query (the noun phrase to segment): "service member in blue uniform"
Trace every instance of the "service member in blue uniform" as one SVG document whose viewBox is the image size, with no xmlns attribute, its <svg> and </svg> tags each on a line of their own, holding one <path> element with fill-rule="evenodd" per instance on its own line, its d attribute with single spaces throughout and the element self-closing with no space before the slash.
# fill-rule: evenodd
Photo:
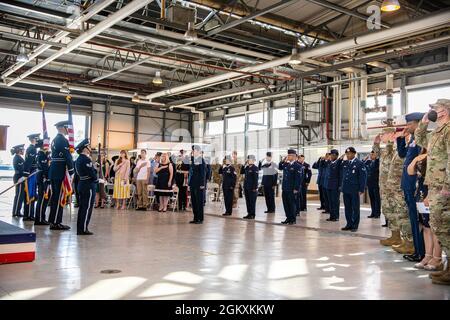
<svg viewBox="0 0 450 320">
<path fill-rule="evenodd" d="M 328 203 L 330 216 L 326 221 L 339 221 L 340 201 L 341 170 L 343 156 L 339 158 L 339 151 L 333 148 L 330 152 L 330 160 L 326 161 L 326 165 L 324 179 L 324 186 L 327 191 L 327 197 Z"/>
<path fill-rule="evenodd" d="M 34 173 L 37 169 L 37 160 L 36 162 L 37 150 L 36 145 L 39 139 L 40 134 L 31 134 L 27 136 L 30 142 L 30 144 L 25 153 L 24 176 L 27 177 Z M 24 216 L 23 221 L 34 221 L 35 215 L 35 204 L 36 199 L 32 199 L 29 204 L 25 198 L 24 205 Z M 35 191 L 35 186 L 31 188 Z M 31 181 L 36 181 L 35 179 Z M 35 192 L 30 191 L 33 193 Z"/>
<path fill-rule="evenodd" d="M 323 210 L 323 213 L 329 213 L 329 207 L 327 197 L 327 191 L 325 187 L 324 181 L 325 175 L 325 171 L 330 154 L 326 153 L 325 157 L 320 157 L 317 161 L 313 163 L 312 168 L 318 170 L 318 173 L 316 182 L 318 186 L 319 195 L 320 203 L 320 207 L 317 208 L 317 210 Z"/>
<path fill-rule="evenodd" d="M 204 154 L 202 150 L 202 156 L 204 160 L 205 164 L 205 190 L 209 181 L 211 180 L 212 176 L 212 171 L 210 161 L 211 163 L 210 157 L 204 157 Z M 203 191 L 203 206 L 207 205 L 206 204 L 206 189 L 204 193 Z"/>
<path fill-rule="evenodd" d="M 92 235 L 93 233 L 89 231 L 88 227 L 91 217 L 95 201 L 96 190 L 96 186 L 99 182 L 96 168 L 94 166 L 90 156 L 91 154 L 91 148 L 89 139 L 84 139 L 81 143 L 76 146 L 76 151 L 79 155 L 75 164 L 76 171 L 79 177 L 78 189 L 80 202 L 79 205 L 77 221 L 77 235 Z"/>
<path fill-rule="evenodd" d="M 24 162 L 25 162 L 23 157 L 24 153 L 24 144 L 17 145 L 11 148 L 11 155 L 14 155 L 13 160 L 13 165 L 14 171 L 13 182 L 16 186 L 15 187 L 15 194 L 14 198 L 12 216 L 15 217 L 23 217 L 21 211 L 24 200 L 25 193 L 24 190 L 24 183 L 25 179 L 24 174 Z"/>
<path fill-rule="evenodd" d="M 423 236 L 419 228 L 419 217 L 416 204 L 416 197 L 417 175 L 408 175 L 407 168 L 411 163 L 421 152 L 421 147 L 416 144 L 415 140 L 414 133 L 418 126 L 419 121 L 423 118 L 424 113 L 415 112 L 405 115 L 407 126 L 404 130 L 402 136 L 397 138 L 397 149 L 399 157 L 405 159 L 403 167 L 401 182 L 401 187 L 404 193 L 405 201 L 408 207 L 408 213 L 410 221 L 415 251 L 413 255 L 405 255 L 404 258 L 410 261 L 418 262 L 422 260 L 425 254 L 425 252 Z M 408 140 L 405 138 L 409 134 Z"/>
<path fill-rule="evenodd" d="M 360 159 L 356 158 L 356 151 L 352 146 L 346 149 L 345 153 L 347 160 L 343 162 L 342 167 L 342 186 L 341 186 L 345 208 L 346 226 L 340 230 L 349 230 L 355 233 L 358 229 L 360 218 L 360 196 L 364 193 L 367 177 L 367 171 L 364 163 Z"/>
<path fill-rule="evenodd" d="M 198 224 L 202 224 L 204 217 L 204 209 L 203 202 L 206 183 L 206 165 L 204 160 L 201 154 L 201 148 L 197 145 L 192 146 L 191 161 L 189 172 L 188 183 L 190 191 L 192 208 L 194 219 L 189 223 Z"/>
<path fill-rule="evenodd" d="M 262 170 L 263 175 L 262 178 L 262 183 L 265 200 L 266 205 L 267 209 L 264 213 L 275 213 L 275 189 L 277 185 L 278 181 L 278 177 L 277 166 L 272 160 L 272 153 L 267 151 L 265 159 L 259 162 L 258 167 L 259 170 Z"/>
<path fill-rule="evenodd" d="M 36 205 L 35 220 L 34 225 L 50 225 L 46 219 L 46 212 L 48 205 L 50 193 L 50 183 L 48 179 L 48 175 L 50 160 L 50 151 L 43 148 L 43 141 L 41 138 L 36 145 L 39 150 L 37 154 L 37 166 L 39 171 L 37 174 L 38 200 Z"/>
<path fill-rule="evenodd" d="M 64 136 L 68 134 L 67 128 L 70 122 L 66 121 L 62 121 L 55 124 L 58 133 L 51 143 L 51 162 L 49 170 L 49 177 L 51 184 L 52 191 L 51 202 L 51 208 L 49 217 L 50 229 L 53 230 L 69 230 L 70 227 L 62 224 L 63 212 L 63 208 L 60 203 L 62 185 L 67 170 L 72 177 L 74 173 L 74 166 L 72 157 L 69 148 L 68 140 Z"/>
<path fill-rule="evenodd" d="M 311 180 L 312 174 L 312 172 L 310 166 L 306 161 L 305 163 L 305 157 L 304 155 L 300 155 L 298 160 L 299 162 L 303 167 L 303 178 L 302 182 L 301 191 L 300 211 L 307 211 L 307 193 L 309 184 Z"/>
<path fill-rule="evenodd" d="M 289 224 L 291 225 L 296 223 L 296 194 L 298 194 L 301 186 L 302 172 L 302 168 L 297 161 L 296 151 L 289 148 L 287 157 L 282 160 L 279 164 L 279 170 L 283 171 L 282 190 L 282 197 L 283 205 L 285 212 L 286 216 L 286 220 L 280 223 L 285 224 Z"/>
<path fill-rule="evenodd" d="M 225 208 L 225 212 L 222 216 L 228 216 L 232 215 L 233 199 L 234 189 L 236 185 L 237 178 L 237 174 L 233 166 L 231 166 L 231 156 L 226 156 L 224 160 L 225 164 L 219 168 L 219 172 L 222 176 L 222 186 Z"/>
<path fill-rule="evenodd" d="M 258 182 L 259 172 L 258 168 L 255 164 L 256 159 L 254 155 L 248 155 L 246 164 L 241 170 L 241 174 L 245 174 L 244 183 L 244 194 L 246 202 L 247 211 L 247 215 L 242 218 L 246 219 L 254 219 L 256 214 L 256 203 L 258 191 Z"/>
<path fill-rule="evenodd" d="M 368 159 L 364 162 L 367 172 L 367 187 L 370 200 L 371 208 L 371 214 L 367 217 L 376 219 L 380 218 L 381 212 L 381 204 L 379 182 L 379 159 L 374 151 L 371 152 Z"/>
</svg>

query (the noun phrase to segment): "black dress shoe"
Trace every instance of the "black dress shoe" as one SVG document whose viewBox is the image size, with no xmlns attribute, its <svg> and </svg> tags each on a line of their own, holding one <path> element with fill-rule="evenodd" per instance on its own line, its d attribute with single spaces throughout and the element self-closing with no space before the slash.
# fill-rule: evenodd
<svg viewBox="0 0 450 320">
<path fill-rule="evenodd" d="M 264 211 L 264 213 L 270 213 L 270 211 L 266 210 L 268 211 Z"/>
<path fill-rule="evenodd" d="M 30 217 L 25 217 L 24 216 L 23 221 L 34 221 L 34 219 Z"/>
<path fill-rule="evenodd" d="M 77 235 L 93 235 L 93 233 L 89 231 L 84 231 L 80 232 L 77 232 Z"/>
<path fill-rule="evenodd" d="M 329 214 L 331 212 L 329 212 L 325 210 L 325 211 L 320 212 L 323 214 Z"/>
<path fill-rule="evenodd" d="M 344 227 L 340 229 L 343 231 L 347 231 L 353 229 L 347 226 Z"/>
<path fill-rule="evenodd" d="M 419 262 L 424 258 L 417 254 L 413 254 L 411 255 L 404 255 L 403 258 L 409 261 L 414 262 Z"/>
<path fill-rule="evenodd" d="M 292 225 L 296 224 L 296 221 L 292 221 L 288 222 L 288 225 Z"/>
<path fill-rule="evenodd" d="M 332 218 L 329 218 L 325 220 L 328 221 L 332 221 L 335 222 L 340 220 L 338 219 Z"/>
<path fill-rule="evenodd" d="M 375 218 L 375 216 L 371 214 L 372 215 L 367 216 L 367 218 Z"/>
<path fill-rule="evenodd" d="M 44 220 L 39 222 L 35 221 L 34 225 L 36 226 L 37 225 L 49 225 L 50 223 Z"/>
<path fill-rule="evenodd" d="M 316 208 L 316 210 L 323 210 L 325 208 L 321 207 L 317 207 L 319 208 Z"/>
<path fill-rule="evenodd" d="M 194 224 L 198 221 L 196 220 L 192 220 L 194 221 L 190 221 L 189 223 Z"/>
<path fill-rule="evenodd" d="M 253 219 L 256 217 L 252 215 L 247 215 L 242 218 L 247 219 Z"/>
<path fill-rule="evenodd" d="M 379 217 L 381 216 L 375 216 L 372 218 L 377 219 L 381 218 Z"/>
<path fill-rule="evenodd" d="M 50 230 L 67 230 L 63 228 L 61 224 L 50 224 Z"/>
<path fill-rule="evenodd" d="M 281 222 L 281 224 L 288 224 L 289 222 L 290 221 L 286 219 L 286 220 Z"/>
<path fill-rule="evenodd" d="M 271 211 L 266 212 L 268 213 L 275 213 L 275 210 Z"/>
<path fill-rule="evenodd" d="M 195 224 L 203 224 L 203 221 L 197 221 L 195 222 L 193 223 Z"/>
<path fill-rule="evenodd" d="M 223 213 L 222 216 L 230 216 L 233 214 L 229 213 Z"/>
<path fill-rule="evenodd" d="M 354 228 L 349 230 L 352 232 L 356 232 L 359 230 L 356 228 Z"/>
<path fill-rule="evenodd" d="M 388 224 L 386 223 L 382 225 L 380 226 L 382 227 L 388 227 Z"/>
<path fill-rule="evenodd" d="M 74 208 L 79 208 L 79 205 L 78 204 L 74 204 Z"/>
</svg>

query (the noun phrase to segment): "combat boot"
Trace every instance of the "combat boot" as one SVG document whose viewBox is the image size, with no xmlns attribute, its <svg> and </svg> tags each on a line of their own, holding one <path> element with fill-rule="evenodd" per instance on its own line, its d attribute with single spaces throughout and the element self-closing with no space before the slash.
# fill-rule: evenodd
<svg viewBox="0 0 450 320">
<path fill-rule="evenodd" d="M 402 242 L 400 235 L 400 231 L 392 231 L 392 236 L 386 239 L 380 240 L 380 244 L 384 246 L 400 245 Z"/>
<path fill-rule="evenodd" d="M 436 277 L 432 277 L 432 282 L 433 284 L 450 285 L 450 270 L 448 267 L 447 270 L 443 271 L 443 272 L 440 276 Z"/>
<path fill-rule="evenodd" d="M 401 244 L 399 245 L 394 245 L 393 244 L 392 249 L 399 253 L 404 254 L 413 254 L 415 250 L 414 249 L 413 243 L 411 241 L 403 239 Z"/>
</svg>

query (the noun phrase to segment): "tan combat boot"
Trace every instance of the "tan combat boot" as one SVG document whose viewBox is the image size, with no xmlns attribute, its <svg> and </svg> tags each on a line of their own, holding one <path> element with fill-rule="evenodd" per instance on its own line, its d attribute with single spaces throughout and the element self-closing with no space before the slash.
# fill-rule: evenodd
<svg viewBox="0 0 450 320">
<path fill-rule="evenodd" d="M 414 247 L 412 241 L 411 241 L 404 239 L 403 239 L 401 244 L 399 245 L 394 245 L 393 244 L 392 249 L 399 253 L 404 254 L 414 254 Z"/>
<path fill-rule="evenodd" d="M 450 285 L 450 268 L 446 268 L 448 269 L 444 271 L 443 270 L 441 275 L 436 277 L 432 277 L 432 282 L 433 284 Z"/>
<path fill-rule="evenodd" d="M 386 239 L 380 240 L 380 244 L 384 246 L 400 245 L 402 242 L 400 235 L 400 231 L 392 231 L 392 236 Z"/>
</svg>

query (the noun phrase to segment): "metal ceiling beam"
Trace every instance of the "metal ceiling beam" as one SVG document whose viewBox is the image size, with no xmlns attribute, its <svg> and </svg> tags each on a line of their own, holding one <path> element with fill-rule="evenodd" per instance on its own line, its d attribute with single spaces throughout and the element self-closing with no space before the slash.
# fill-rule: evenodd
<svg viewBox="0 0 450 320">
<path fill-rule="evenodd" d="M 221 32 L 237 26 L 247 21 L 251 20 L 255 18 L 274 11 L 276 10 L 280 10 L 298 1 L 296 0 L 283 0 L 264 9 L 260 10 L 257 11 L 251 14 L 226 24 L 207 32 L 207 36 L 211 36 Z"/>
<path fill-rule="evenodd" d="M 356 11 L 351 10 L 336 4 L 330 2 L 325 0 L 305 0 L 307 1 L 315 4 L 347 15 L 366 21 L 369 17 Z M 385 28 L 389 28 L 391 27 L 389 24 L 385 23 L 380 23 L 380 26 Z"/>
</svg>

